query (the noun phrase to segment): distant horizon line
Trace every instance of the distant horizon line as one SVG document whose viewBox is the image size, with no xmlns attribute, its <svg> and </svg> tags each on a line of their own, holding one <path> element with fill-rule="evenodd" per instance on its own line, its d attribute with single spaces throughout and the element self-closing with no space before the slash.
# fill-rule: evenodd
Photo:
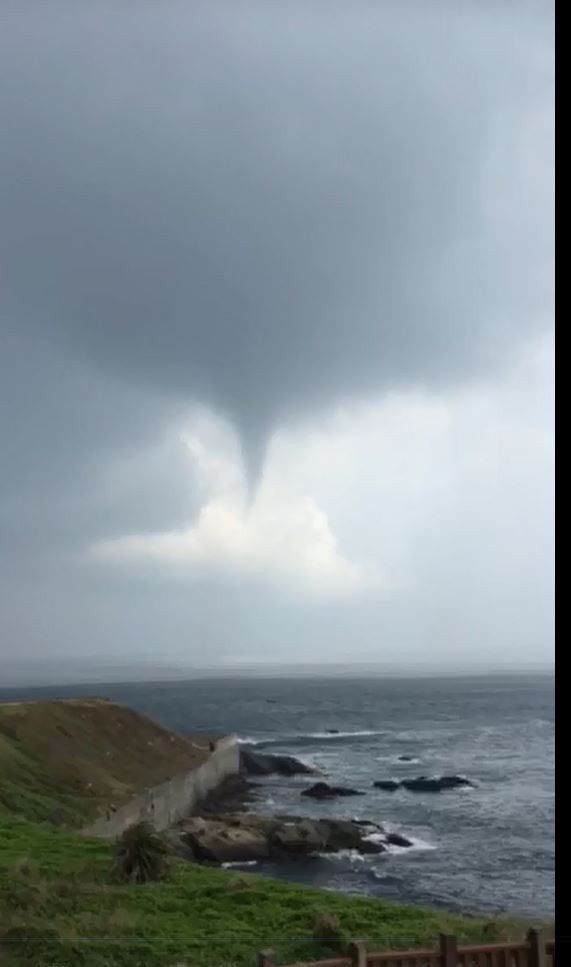
<svg viewBox="0 0 571 967">
<path fill-rule="evenodd" d="M 469 665 L 446 667 L 399 665 L 388 665 L 370 662 L 341 662 L 294 664 L 259 664 L 210 667 L 181 664 L 153 664 L 142 661 L 138 663 L 113 664 L 106 669 L 99 664 L 96 668 L 77 667 L 71 670 L 67 661 L 68 674 L 58 675 L 53 665 L 38 668 L 38 662 L 34 662 L 34 670 L 23 667 L 23 663 L 6 676 L 6 668 L 0 689 L 67 687 L 90 685 L 123 685 L 159 682 L 165 683 L 216 680 L 258 680 L 311 678 L 334 679 L 342 676 L 356 678 L 364 675 L 397 679 L 498 677 L 503 676 L 528 677 L 535 674 L 555 676 L 555 663 L 520 663 L 517 667 L 510 665 Z"/>
</svg>

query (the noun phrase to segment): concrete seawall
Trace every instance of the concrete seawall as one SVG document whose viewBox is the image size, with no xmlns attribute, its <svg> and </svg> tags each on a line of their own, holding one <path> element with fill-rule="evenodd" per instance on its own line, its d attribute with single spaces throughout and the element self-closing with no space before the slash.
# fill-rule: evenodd
<svg viewBox="0 0 571 967">
<path fill-rule="evenodd" d="M 109 807 L 105 814 L 83 830 L 83 834 L 104 838 L 115 838 L 133 823 L 143 820 L 150 820 L 158 830 L 165 830 L 189 814 L 193 808 L 221 783 L 227 777 L 238 774 L 240 770 L 240 749 L 236 736 L 227 736 L 216 743 L 213 751 L 206 761 L 190 771 L 176 776 L 135 796 L 127 802 L 113 810 Z"/>
</svg>

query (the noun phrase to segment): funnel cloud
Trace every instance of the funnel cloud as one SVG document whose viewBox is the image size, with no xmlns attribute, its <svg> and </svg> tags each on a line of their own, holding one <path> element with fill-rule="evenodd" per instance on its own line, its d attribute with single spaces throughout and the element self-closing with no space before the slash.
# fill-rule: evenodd
<svg viewBox="0 0 571 967">
<path fill-rule="evenodd" d="M 107 637 L 118 622 L 120 640 L 137 642 L 133 619 L 114 617 L 142 584 L 169 597 L 186 588 L 196 602 L 186 631 L 184 598 L 168 604 L 168 637 L 178 655 L 195 635 L 211 634 L 221 655 L 231 650 L 229 631 L 217 628 L 209 596 L 220 585 L 232 619 L 250 637 L 237 589 L 246 587 L 263 611 L 271 606 L 258 588 L 269 580 L 277 609 L 299 589 L 302 613 L 313 588 L 343 610 L 347 637 L 351 594 L 365 595 L 371 627 L 387 622 L 395 636 L 422 642 L 397 612 L 420 578 L 411 574 L 411 541 L 419 540 L 418 559 L 438 557 L 433 573 L 444 591 L 450 565 L 434 534 L 410 534 L 411 505 L 399 506 L 399 488 L 389 487 L 398 535 L 374 498 L 396 471 L 394 447 L 402 447 L 402 473 L 425 473 L 428 521 L 433 482 L 446 476 L 452 489 L 442 525 L 465 536 L 466 554 L 481 537 L 457 461 L 449 427 L 477 410 L 482 421 L 454 439 L 478 449 L 492 427 L 541 455 L 540 481 L 531 486 L 524 464 L 517 487 L 526 523 L 543 514 L 549 535 L 553 282 L 553 11 L 551 3 L 394 0 L 346 3 L 198 0 L 5 3 L 0 12 L 0 316 L 6 350 L 0 366 L 6 398 L 0 423 L 6 467 L 0 482 L 0 527 L 8 553 L 4 567 L 12 587 L 6 634 L 42 648 L 21 609 L 46 568 L 54 585 L 49 640 L 69 649 L 82 613 Z M 351 458 L 371 484 L 359 500 L 334 490 L 356 438 L 363 441 Z M 529 649 L 550 647 L 548 590 L 534 612 Z M 417 446 L 436 432 L 442 463 L 407 449 L 408 426 L 418 418 Z M 483 512 L 490 535 L 514 496 L 501 488 Z M 535 405 L 512 406 L 531 370 Z M 490 476 L 507 480 L 499 451 L 486 451 Z M 70 568 L 78 585 L 71 613 L 62 602 Z M 315 609 L 306 627 L 319 655 L 320 624 Z M 367 542 L 374 519 L 383 519 L 383 531 Z M 388 433 L 393 443 L 390 455 L 377 443 Z M 539 556 L 549 574 L 548 539 Z M 538 585 L 533 565 L 522 584 Z"/>
<path fill-rule="evenodd" d="M 364 394 L 401 384 L 441 385 L 483 370 L 539 323 L 533 310 L 541 296 L 541 265 L 549 251 L 549 224 L 519 243 L 523 222 L 537 226 L 549 192 L 536 173 L 549 144 L 533 112 L 550 77 L 544 39 L 548 26 L 534 7 L 521 4 L 384 3 L 330 4 L 311 4 L 194 3 L 36 4 L 33 18 L 20 4 L 4 4 L 2 61 L 3 175 L 0 192 L 7 224 L 2 251 L 4 309 L 17 326 L 33 326 L 121 377 L 206 402 L 236 423 L 250 464 L 259 466 L 269 434 L 279 422 L 355 393 Z"/>
</svg>

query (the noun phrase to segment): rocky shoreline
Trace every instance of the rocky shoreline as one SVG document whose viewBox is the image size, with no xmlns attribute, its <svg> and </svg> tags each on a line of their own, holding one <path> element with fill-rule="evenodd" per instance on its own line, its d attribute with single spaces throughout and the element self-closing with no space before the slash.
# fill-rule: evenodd
<svg viewBox="0 0 571 967">
<path fill-rule="evenodd" d="M 381 824 L 367 820 L 350 819 L 312 818 L 298 815 L 265 815 L 249 810 L 260 784 L 251 778 L 275 775 L 286 777 L 305 776 L 316 778 L 323 776 L 320 771 L 291 756 L 266 754 L 245 746 L 241 751 L 241 774 L 225 780 L 201 805 L 199 811 L 179 824 L 176 833 L 178 851 L 188 859 L 196 862 L 219 864 L 290 860 L 349 850 L 365 855 L 384 853 L 391 847 L 409 848 L 414 844 L 406 836 L 386 830 Z M 379 780 L 372 785 L 387 792 L 402 788 L 414 792 L 437 792 L 464 786 L 473 787 L 473 783 L 461 776 L 421 777 L 407 781 Z M 348 787 L 332 785 L 321 779 L 300 791 L 300 796 L 320 801 L 363 795 L 362 791 Z"/>
<path fill-rule="evenodd" d="M 276 861 L 352 849 L 363 855 L 384 853 L 391 845 L 405 848 L 413 844 L 404 837 L 387 831 L 379 824 L 367 821 L 353 820 L 315 819 L 293 815 L 263 815 L 248 811 L 248 805 L 253 800 L 258 785 L 243 774 L 226 780 L 201 806 L 199 811 L 179 824 L 176 831 L 179 853 L 186 858 L 196 862 L 217 864 L 258 862 L 265 860 Z"/>
<path fill-rule="evenodd" d="M 289 860 L 352 849 L 362 855 L 384 853 L 391 846 L 407 848 L 413 845 L 405 836 L 388 831 L 380 824 L 365 820 L 349 819 L 312 818 L 296 815 L 262 815 L 248 810 L 260 785 L 252 777 L 279 775 L 287 777 L 303 775 L 318 777 L 319 771 L 290 756 L 267 755 L 245 747 L 241 752 L 241 774 L 224 781 L 201 805 L 198 811 L 178 825 L 176 833 L 178 853 L 195 862 L 218 864 Z M 331 785 L 321 779 L 301 791 L 299 795 L 319 800 L 361 794 L 359 790 Z"/>
<path fill-rule="evenodd" d="M 180 825 L 179 839 L 187 857 L 195 861 L 222 864 L 269 860 L 276 861 L 295 858 L 305 858 L 322 853 L 334 853 L 343 850 L 354 850 L 363 855 L 384 853 L 391 844 L 406 847 L 413 845 L 406 838 L 386 831 L 378 824 L 354 820 L 311 819 L 297 816 L 268 816 L 251 813 L 231 813 L 214 816 L 191 816 Z"/>
</svg>

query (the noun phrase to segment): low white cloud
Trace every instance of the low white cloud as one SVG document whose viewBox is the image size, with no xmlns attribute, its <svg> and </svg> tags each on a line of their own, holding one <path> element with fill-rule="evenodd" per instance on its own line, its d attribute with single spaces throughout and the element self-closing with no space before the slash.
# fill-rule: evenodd
<svg viewBox="0 0 571 967">
<path fill-rule="evenodd" d="M 215 422 L 202 417 L 197 432 L 183 434 L 182 439 L 193 459 L 196 481 L 203 492 L 209 494 L 194 523 L 185 528 L 157 534 L 135 534 L 98 542 L 89 551 L 98 558 L 128 565 L 152 563 L 169 576 L 190 578 L 197 573 L 262 582 L 284 590 L 310 596 L 348 596 L 384 588 L 384 582 L 375 566 L 349 561 L 340 550 L 326 514 L 312 497 L 285 488 L 268 472 L 261 483 L 253 501 L 247 501 L 238 455 Z"/>
<path fill-rule="evenodd" d="M 229 426 L 205 411 L 192 414 L 179 438 L 189 460 L 177 465 L 190 468 L 187 487 L 197 509 L 189 522 L 160 530 L 107 536 L 90 547 L 90 557 L 119 566 L 129 575 L 149 574 L 190 586 L 203 579 L 266 587 L 307 599 L 346 600 L 364 595 L 390 608 L 407 600 L 422 608 L 458 610 L 476 597 L 482 601 L 502 587 L 502 600 L 514 606 L 524 586 L 540 593 L 534 560 L 538 554 L 548 575 L 552 530 L 550 494 L 553 456 L 552 397 L 553 346 L 551 337 L 529 343 L 498 383 L 478 384 L 443 396 L 416 392 L 394 394 L 379 401 L 340 408 L 317 424 L 293 426 L 274 436 L 263 475 L 253 499 L 248 499 L 238 439 Z M 488 607 L 490 619 L 499 610 Z"/>
</svg>

